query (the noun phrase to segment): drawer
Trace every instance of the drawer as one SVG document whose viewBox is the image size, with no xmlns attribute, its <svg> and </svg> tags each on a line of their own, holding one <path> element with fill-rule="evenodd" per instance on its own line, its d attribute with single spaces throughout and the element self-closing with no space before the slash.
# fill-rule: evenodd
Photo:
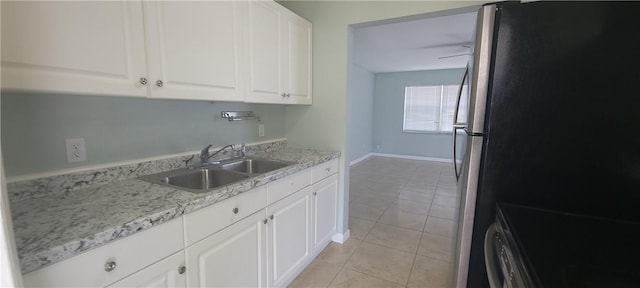
<svg viewBox="0 0 640 288">
<path fill-rule="evenodd" d="M 268 200 L 267 204 L 271 204 L 311 184 L 311 169 L 306 169 L 299 172 L 268 184 L 268 194 L 267 198 Z"/>
<path fill-rule="evenodd" d="M 312 182 L 315 183 L 333 174 L 338 172 L 338 159 L 333 159 L 333 160 L 320 164 L 311 168 L 312 170 Z"/>
<path fill-rule="evenodd" d="M 260 187 L 242 193 L 238 195 L 197 211 L 184 215 L 185 239 L 185 245 L 189 246 L 198 241 L 248 216 L 265 207 L 267 202 L 267 198 L 266 188 Z"/>
<path fill-rule="evenodd" d="M 32 272 L 23 276 L 24 287 L 103 287 L 115 282 L 184 248 L 182 234 L 183 228 L 182 219 L 178 218 L 124 238 L 63 261 Z M 113 262 L 115 267 L 111 272 L 106 271 L 107 262 Z"/>
</svg>

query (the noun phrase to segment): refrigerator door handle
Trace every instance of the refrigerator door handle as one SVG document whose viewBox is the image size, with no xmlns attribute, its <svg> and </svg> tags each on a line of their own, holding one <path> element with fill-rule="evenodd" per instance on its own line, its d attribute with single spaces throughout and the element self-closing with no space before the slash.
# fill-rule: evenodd
<svg viewBox="0 0 640 288">
<path fill-rule="evenodd" d="M 458 181 L 461 176 L 462 171 L 463 170 L 458 168 L 457 161 L 456 149 L 457 141 L 457 131 L 461 129 L 465 129 L 465 125 L 454 125 L 453 130 L 452 142 L 453 150 L 453 165 L 456 181 Z"/>
<path fill-rule="evenodd" d="M 461 99 L 464 84 L 469 74 L 469 65 L 467 64 L 463 77 L 461 81 L 457 96 L 456 103 L 454 111 L 452 138 L 453 163 L 454 173 L 457 181 L 461 177 L 462 169 L 458 170 L 456 150 L 457 138 L 457 130 L 466 128 L 466 123 L 460 123 L 456 121 L 458 121 L 458 117 Z"/>
</svg>

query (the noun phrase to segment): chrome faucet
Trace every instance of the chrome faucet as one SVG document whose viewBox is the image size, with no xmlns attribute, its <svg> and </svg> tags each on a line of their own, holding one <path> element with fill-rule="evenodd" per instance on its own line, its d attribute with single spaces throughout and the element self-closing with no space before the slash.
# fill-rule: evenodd
<svg viewBox="0 0 640 288">
<path fill-rule="evenodd" d="M 211 148 L 212 144 L 210 144 L 201 150 L 200 157 L 201 163 L 207 163 L 208 160 L 228 148 L 230 148 L 235 152 L 237 152 L 233 145 L 231 144 L 225 146 L 216 151 L 211 154 L 209 154 L 209 149 Z M 245 155 L 245 143 L 242 143 L 241 146 L 240 151 L 243 158 Z"/>
<path fill-rule="evenodd" d="M 209 150 L 212 145 L 213 144 L 210 144 L 201 150 L 200 157 L 201 163 L 205 163 L 211 158 L 220 153 L 227 148 L 232 148 L 233 150 L 233 145 L 227 145 L 214 152 L 211 154 L 209 154 Z"/>
</svg>

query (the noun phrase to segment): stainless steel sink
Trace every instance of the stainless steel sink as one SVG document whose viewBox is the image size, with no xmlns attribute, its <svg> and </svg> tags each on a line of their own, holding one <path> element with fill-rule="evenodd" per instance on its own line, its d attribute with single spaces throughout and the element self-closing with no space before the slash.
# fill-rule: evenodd
<svg viewBox="0 0 640 288">
<path fill-rule="evenodd" d="M 161 178 L 161 182 L 169 185 L 191 189 L 206 190 L 222 186 L 248 178 L 249 176 L 230 172 L 222 170 L 206 169 L 200 169 L 189 173 Z"/>
<path fill-rule="evenodd" d="M 225 170 L 238 172 L 250 174 L 261 174 L 265 173 L 285 167 L 291 165 L 292 163 L 280 161 L 262 159 L 254 158 L 246 158 L 235 161 L 221 164 L 221 168 Z"/>
<path fill-rule="evenodd" d="M 234 159 L 228 160 L 218 164 L 213 164 L 195 168 L 185 168 L 139 177 L 138 179 L 153 183 L 177 188 L 196 193 L 202 193 L 252 177 L 292 165 L 293 163 L 275 160 L 255 158 L 249 158 Z"/>
</svg>

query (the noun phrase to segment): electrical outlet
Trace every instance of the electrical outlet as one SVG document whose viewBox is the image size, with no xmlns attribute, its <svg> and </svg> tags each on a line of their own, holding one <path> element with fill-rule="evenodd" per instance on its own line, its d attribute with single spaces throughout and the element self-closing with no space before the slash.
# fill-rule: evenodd
<svg viewBox="0 0 640 288">
<path fill-rule="evenodd" d="M 79 162 L 86 161 L 86 156 L 85 143 L 84 138 L 74 138 L 65 140 L 66 145 L 67 159 L 68 163 Z"/>
<path fill-rule="evenodd" d="M 259 124 L 258 127 L 259 137 L 264 137 L 264 124 Z"/>
</svg>

